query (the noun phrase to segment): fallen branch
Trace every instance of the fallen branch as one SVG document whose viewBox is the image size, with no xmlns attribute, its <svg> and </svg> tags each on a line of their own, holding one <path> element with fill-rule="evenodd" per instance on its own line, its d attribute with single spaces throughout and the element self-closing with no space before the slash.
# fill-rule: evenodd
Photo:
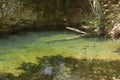
<svg viewBox="0 0 120 80">
<path fill-rule="evenodd" d="M 99 29 L 96 28 L 96 29 L 91 29 L 91 28 L 84 28 L 85 31 L 82 31 L 75 28 L 71 28 L 71 27 L 65 27 L 69 30 L 82 34 L 81 36 L 86 36 L 86 37 L 90 37 L 91 36 L 92 37 L 100 36 L 101 35 L 101 31 L 99 31 Z M 89 32 L 87 32 L 88 30 Z M 86 31 L 86 32 L 85 32 Z"/>
<path fill-rule="evenodd" d="M 77 29 L 69 27 L 65 27 L 68 29 L 75 32 L 82 34 L 88 34 L 88 33 Z"/>
</svg>

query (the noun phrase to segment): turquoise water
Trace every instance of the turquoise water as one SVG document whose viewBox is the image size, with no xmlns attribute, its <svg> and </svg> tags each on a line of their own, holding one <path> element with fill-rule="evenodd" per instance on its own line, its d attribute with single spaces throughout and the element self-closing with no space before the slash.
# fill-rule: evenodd
<svg viewBox="0 0 120 80">
<path fill-rule="evenodd" d="M 0 72 L 10 72 L 16 74 L 20 73 L 21 71 L 15 69 L 23 62 L 36 62 L 36 57 L 42 57 L 46 55 L 50 56 L 59 54 L 63 56 L 70 56 L 81 59 L 81 58 L 94 59 L 92 58 L 101 59 L 111 60 L 116 59 L 120 59 L 120 52 L 118 49 L 120 48 L 120 44 L 112 41 L 111 39 L 103 38 L 87 38 L 79 37 L 79 35 L 68 32 L 56 32 L 53 31 L 49 32 L 39 32 L 33 33 L 33 32 L 25 34 L 19 35 L 15 35 L 11 36 L 8 38 L 0 39 Z"/>
</svg>

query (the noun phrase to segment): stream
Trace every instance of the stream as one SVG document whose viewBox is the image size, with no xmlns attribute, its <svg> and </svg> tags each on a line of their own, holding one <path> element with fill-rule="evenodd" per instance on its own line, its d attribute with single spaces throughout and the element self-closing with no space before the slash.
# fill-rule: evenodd
<svg viewBox="0 0 120 80">
<path fill-rule="evenodd" d="M 78 37 L 78 34 L 76 34 L 68 32 L 61 32 L 53 31 L 49 32 L 46 31 L 42 32 L 31 32 L 17 35 L 13 35 L 7 38 L 1 38 L 0 41 L 0 72 L 9 72 L 14 74 L 18 74 L 22 72 L 21 71 L 15 69 L 23 62 L 31 62 L 36 63 L 36 57 L 50 56 L 53 55 L 61 55 L 67 57 L 72 57 L 80 59 L 98 59 L 113 60 L 120 59 L 120 44 L 116 42 L 114 42 L 110 39 L 106 38 L 90 38 Z"/>
</svg>

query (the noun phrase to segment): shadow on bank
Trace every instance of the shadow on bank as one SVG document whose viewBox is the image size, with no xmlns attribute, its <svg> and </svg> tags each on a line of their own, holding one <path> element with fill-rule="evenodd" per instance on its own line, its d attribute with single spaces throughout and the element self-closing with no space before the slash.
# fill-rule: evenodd
<svg viewBox="0 0 120 80">
<path fill-rule="evenodd" d="M 0 76 L 0 80 L 104 80 L 109 80 L 120 79 L 120 60 L 109 61 L 105 60 L 101 60 L 93 59 L 94 60 L 80 59 L 80 60 L 75 58 L 69 57 L 64 57 L 60 55 L 56 55 L 58 56 L 45 56 L 41 58 L 37 58 L 38 64 L 32 63 L 31 62 L 27 63 L 25 62 L 20 65 L 21 66 L 16 69 L 21 70 L 25 71 L 17 77 L 9 73 L 1 73 Z"/>
</svg>

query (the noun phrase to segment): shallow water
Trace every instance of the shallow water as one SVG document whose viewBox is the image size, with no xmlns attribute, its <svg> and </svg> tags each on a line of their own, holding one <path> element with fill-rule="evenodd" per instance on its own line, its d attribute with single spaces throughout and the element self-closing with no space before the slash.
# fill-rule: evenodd
<svg viewBox="0 0 120 80">
<path fill-rule="evenodd" d="M 22 71 L 15 69 L 23 62 L 36 62 L 36 57 L 42 57 L 46 55 L 49 56 L 53 55 L 57 55 L 59 54 L 63 56 L 70 56 L 81 59 L 81 58 L 92 59 L 94 58 L 99 59 L 113 60 L 114 59 L 120 59 L 120 44 L 112 41 L 112 40 L 105 38 L 87 38 L 79 37 L 77 36 L 79 35 L 68 32 L 40 32 L 32 33 L 33 32 L 25 34 L 19 35 L 15 35 L 11 36 L 8 38 L 0 39 L 0 72 L 10 72 L 16 74 L 17 74 Z"/>
</svg>

